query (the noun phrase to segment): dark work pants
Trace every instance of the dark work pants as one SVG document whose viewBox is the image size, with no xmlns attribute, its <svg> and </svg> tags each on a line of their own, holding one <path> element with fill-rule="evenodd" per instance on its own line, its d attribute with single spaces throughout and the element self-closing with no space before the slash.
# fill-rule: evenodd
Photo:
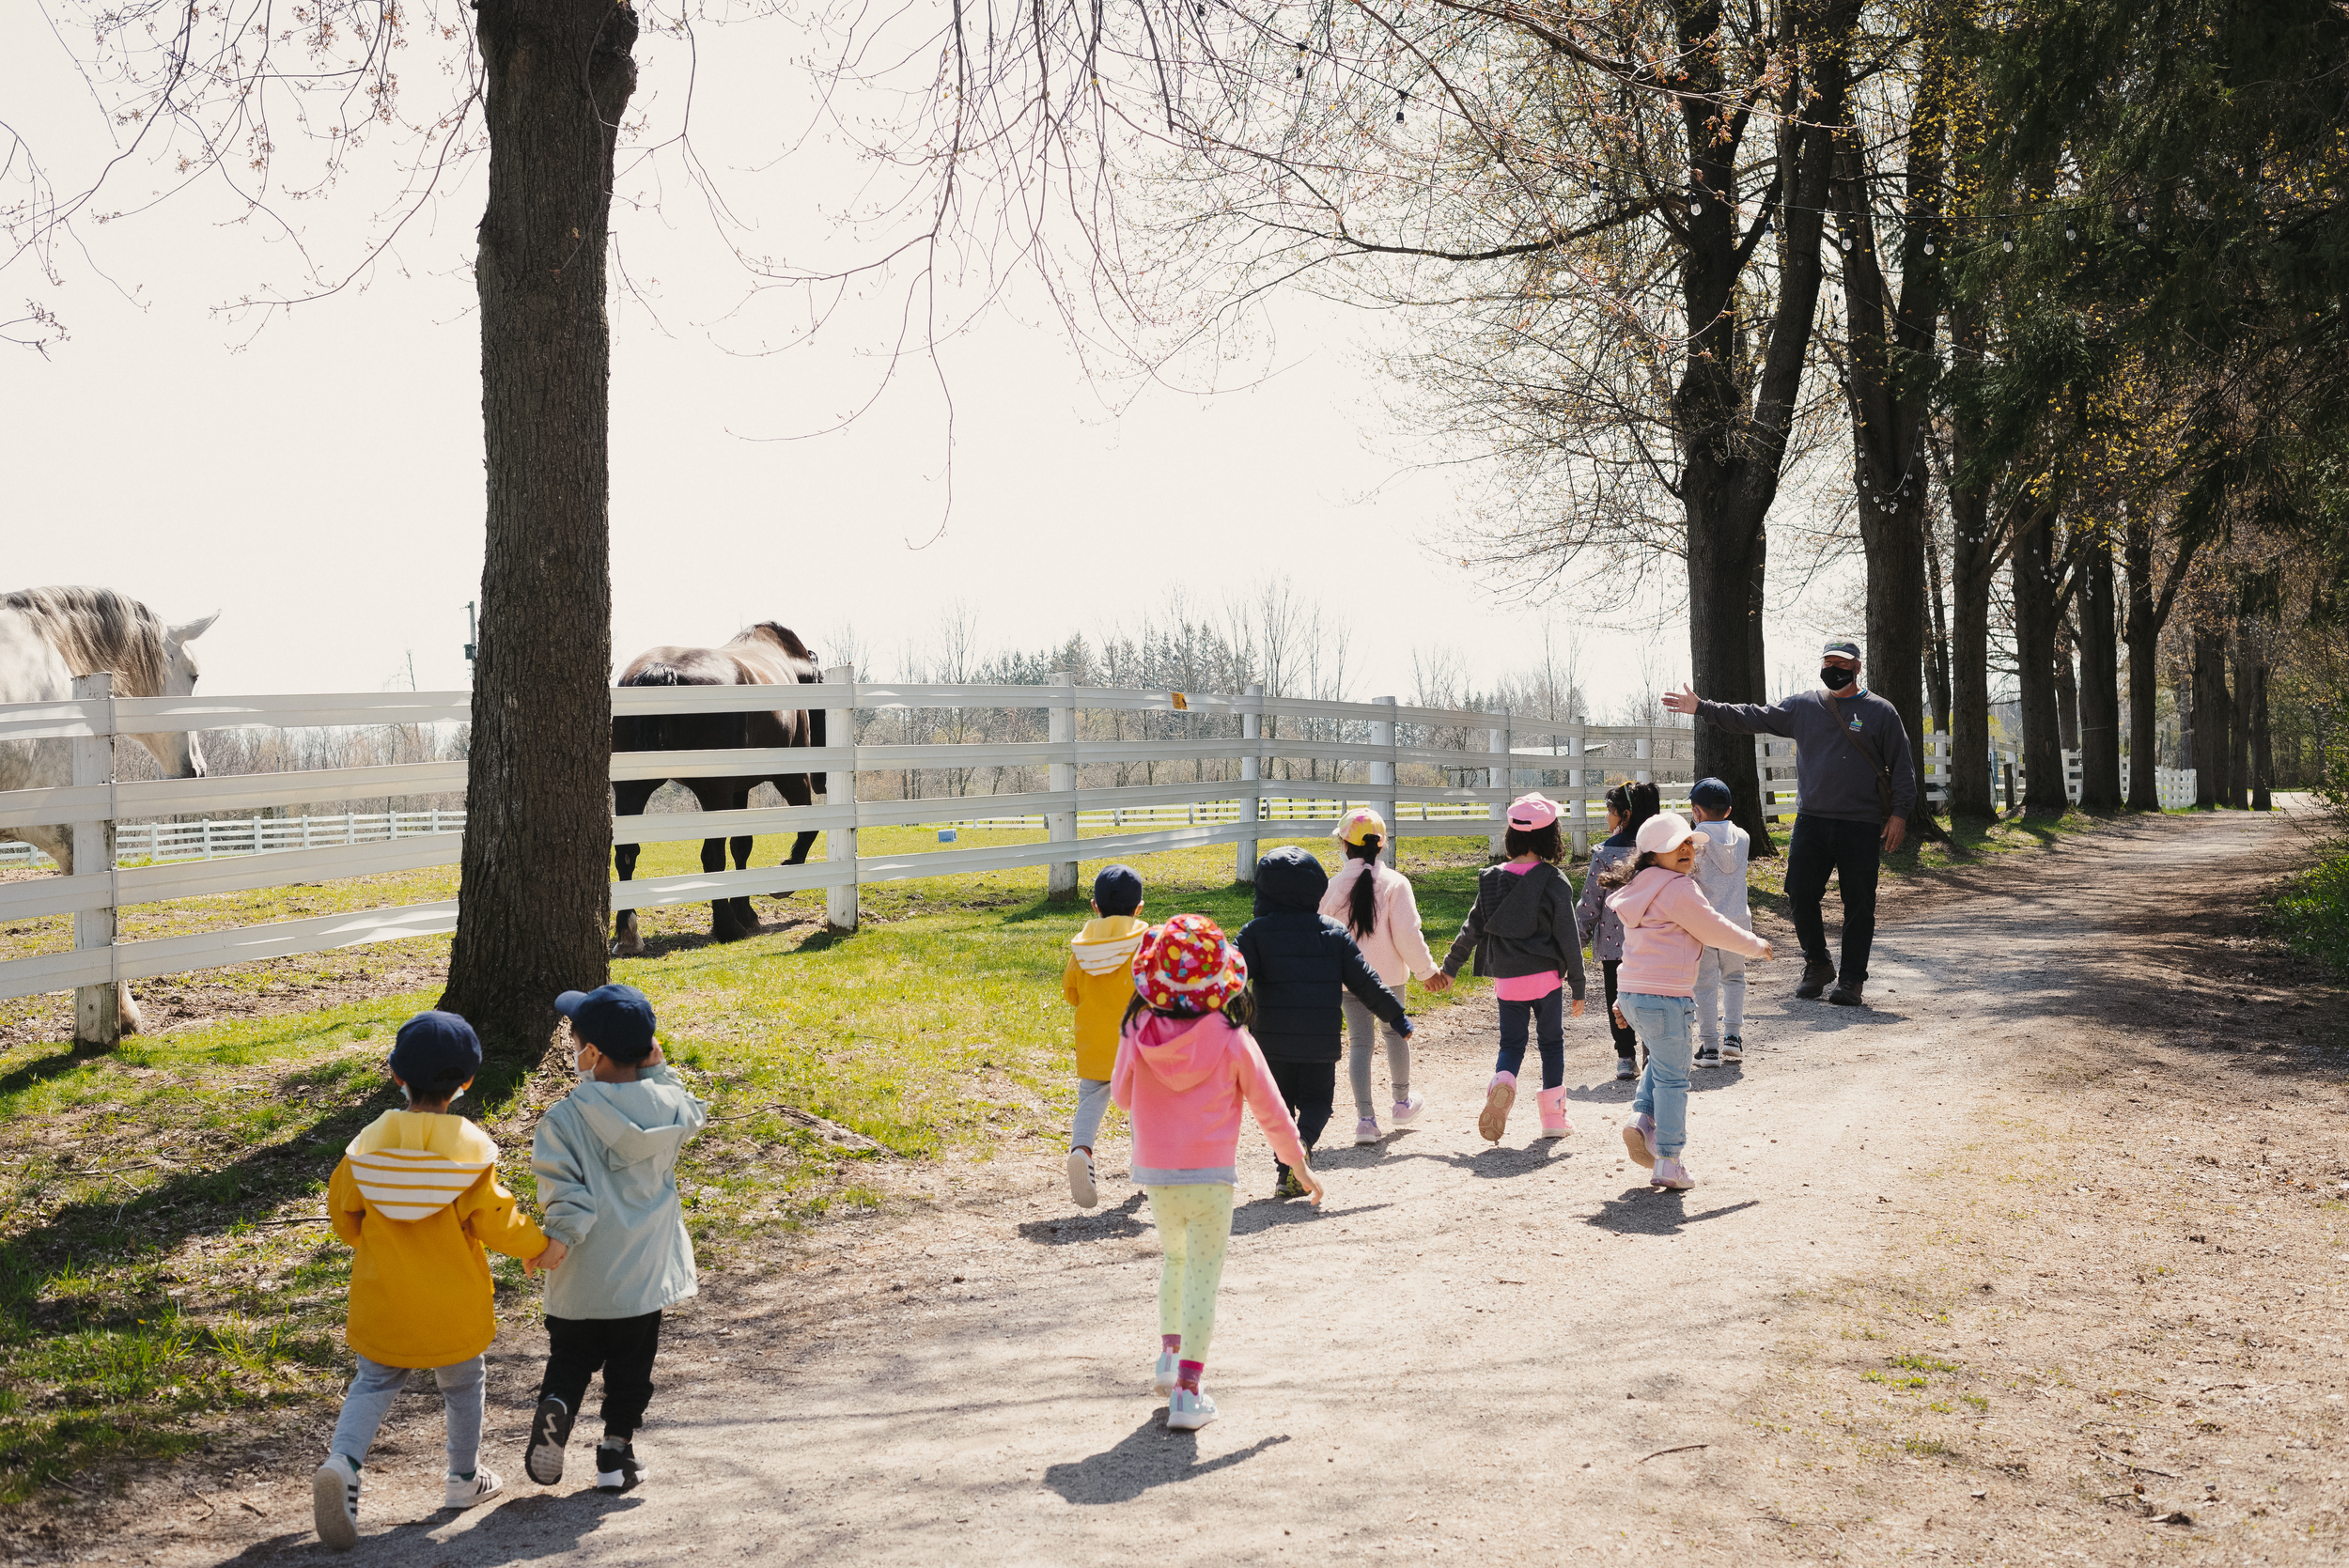
<svg viewBox="0 0 2349 1568">
<path fill-rule="evenodd" d="M 1638 1036 L 1635 1030 L 1614 1020 L 1614 1007 L 1617 998 L 1617 978 L 1621 959 L 1603 959 L 1602 964 L 1604 987 L 1608 1012 L 1608 1022 L 1618 1058 L 1637 1060 Z"/>
<path fill-rule="evenodd" d="M 1797 936 L 1807 963 L 1830 963 L 1821 906 L 1831 871 L 1838 880 L 1843 908 L 1841 982 L 1857 987 L 1866 981 L 1875 924 L 1882 829 L 1880 824 L 1798 815 L 1790 843 L 1783 882 Z"/>
<path fill-rule="evenodd" d="M 1268 1066 L 1298 1127 L 1300 1140 L 1310 1156 L 1333 1111 L 1336 1062 L 1305 1062 L 1268 1058 Z"/>
<path fill-rule="evenodd" d="M 600 1413 L 607 1435 L 630 1437 L 641 1424 L 653 1391 L 652 1374 L 662 1313 L 658 1311 L 639 1316 L 616 1319 L 569 1319 L 547 1315 L 551 1352 L 538 1397 L 561 1399 L 576 1419 L 591 1377 L 601 1371 L 604 1395 Z"/>
<path fill-rule="evenodd" d="M 1544 1090 L 1563 1086 L 1564 1051 L 1563 1021 L 1565 992 L 1562 986 L 1534 1001 L 1498 1001 L 1500 1046 L 1495 1071 L 1520 1075 L 1531 1032 L 1538 1043 Z"/>
</svg>

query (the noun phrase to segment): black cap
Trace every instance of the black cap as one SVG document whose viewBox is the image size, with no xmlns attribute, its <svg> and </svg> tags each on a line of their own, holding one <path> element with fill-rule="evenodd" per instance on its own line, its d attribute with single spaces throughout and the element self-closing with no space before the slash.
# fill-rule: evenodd
<svg viewBox="0 0 2349 1568">
<path fill-rule="evenodd" d="M 560 994 L 553 1003 L 558 1013 L 570 1019 L 574 1034 L 617 1063 L 632 1063 L 649 1056 L 655 1046 L 655 1014 L 646 997 L 636 987 L 613 983 L 590 992 L 569 991 Z"/>
<path fill-rule="evenodd" d="M 455 1090 L 477 1075 L 484 1054 L 475 1032 L 463 1017 L 443 1011 L 427 1011 L 410 1019 L 398 1030 L 388 1067 L 412 1091 L 433 1098 Z"/>
<path fill-rule="evenodd" d="M 1123 864 L 1111 864 L 1097 874 L 1093 886 L 1093 902 L 1103 916 L 1130 915 L 1143 903 L 1143 884 L 1137 872 Z"/>
<path fill-rule="evenodd" d="M 1697 782 L 1690 790 L 1691 803 L 1708 810 L 1726 810 L 1733 804 L 1733 796 L 1730 786 L 1718 777 L 1707 777 Z"/>
</svg>

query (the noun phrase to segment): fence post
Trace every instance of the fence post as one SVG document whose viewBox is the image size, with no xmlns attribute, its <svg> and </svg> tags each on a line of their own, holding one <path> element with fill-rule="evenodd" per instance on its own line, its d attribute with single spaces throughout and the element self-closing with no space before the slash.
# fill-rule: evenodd
<svg viewBox="0 0 2349 1568">
<path fill-rule="evenodd" d="M 76 700 L 105 703 L 103 719 L 93 726 L 99 733 L 70 740 L 71 783 L 76 786 L 110 785 L 114 783 L 113 675 L 102 672 L 74 678 L 72 693 Z M 105 982 L 76 987 L 74 1042 L 77 1047 L 113 1048 L 122 1033 L 121 986 L 111 975 Z M 114 876 L 117 831 L 110 804 L 102 820 L 76 821 L 71 826 L 71 858 L 75 876 Z M 107 908 L 74 914 L 75 951 L 112 950 L 117 938 L 117 911 L 110 902 Z"/>
<path fill-rule="evenodd" d="M 1578 717 L 1574 730 L 1567 736 L 1568 756 L 1575 760 L 1573 793 L 1575 811 L 1572 837 L 1572 854 L 1574 858 L 1586 858 L 1588 853 L 1589 790 L 1588 772 L 1583 761 L 1586 745 L 1586 718 Z"/>
<path fill-rule="evenodd" d="M 1050 763 L 1049 788 L 1055 793 L 1074 793 L 1077 787 L 1074 679 L 1069 672 L 1055 672 L 1049 679 L 1061 690 L 1049 710 L 1048 740 L 1054 746 L 1066 748 L 1066 760 Z M 1073 859 L 1048 862 L 1048 898 L 1074 897 L 1078 890 L 1079 861 Z M 1048 839 L 1054 844 L 1078 840 L 1076 806 L 1073 800 L 1066 809 L 1050 810 L 1047 815 Z"/>
<path fill-rule="evenodd" d="M 854 878 L 858 849 L 858 831 L 854 824 L 859 796 L 859 776 L 854 764 L 854 720 L 855 675 L 852 665 L 824 669 L 819 692 L 846 703 L 846 706 L 826 706 L 826 743 L 828 748 L 850 747 L 851 762 L 848 768 L 827 768 L 825 800 L 826 805 L 846 804 L 851 815 L 850 827 L 828 829 L 825 834 L 825 857 L 827 864 L 846 863 L 852 878 L 847 885 L 826 888 L 826 920 L 829 930 L 845 933 L 858 929 L 860 913 L 860 889 Z M 837 787 L 837 781 L 845 775 L 849 784 L 845 793 Z"/>
<path fill-rule="evenodd" d="M 1643 735 L 1635 738 L 1635 760 L 1642 762 L 1653 760 L 1653 741 L 1651 736 Z M 1637 768 L 1634 773 L 1634 781 L 1640 783 L 1653 783 L 1653 772 L 1646 768 Z"/>
<path fill-rule="evenodd" d="M 1397 725 L 1392 718 L 1371 722 L 1370 745 L 1387 748 L 1387 758 L 1371 764 L 1372 805 L 1388 824 L 1388 834 L 1382 856 L 1390 866 L 1397 864 L 1399 814 L 1394 797 L 1397 781 Z M 1392 696 L 1371 698 L 1372 703 L 1392 708 L 1397 706 L 1397 699 Z"/>
<path fill-rule="evenodd" d="M 1488 730 L 1488 750 L 1492 757 L 1492 764 L 1488 768 L 1488 787 L 1492 788 L 1494 800 L 1490 831 L 1488 834 L 1488 856 L 1500 859 L 1505 852 L 1506 812 L 1513 780 L 1509 768 L 1510 731 L 1505 727 Z"/>
<path fill-rule="evenodd" d="M 1239 821 L 1252 826 L 1263 820 L 1260 750 L 1251 747 L 1240 757 Z M 1243 741 L 1262 741 L 1261 682 L 1246 686 L 1244 695 L 1252 700 L 1241 713 Z M 1245 884 L 1253 883 L 1258 852 L 1259 838 L 1252 833 L 1236 842 L 1236 881 Z"/>
</svg>

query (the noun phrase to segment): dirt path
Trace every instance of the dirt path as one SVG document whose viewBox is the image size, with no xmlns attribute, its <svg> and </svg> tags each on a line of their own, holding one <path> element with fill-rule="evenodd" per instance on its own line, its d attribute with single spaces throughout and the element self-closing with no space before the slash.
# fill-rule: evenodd
<svg viewBox="0 0 2349 1568">
<path fill-rule="evenodd" d="M 494 1377 L 489 1454 L 515 1485 L 508 1501 L 464 1516 L 437 1514 L 438 1399 L 414 1398 L 371 1469 L 358 1563 L 786 1561 L 979 1563 L 1455 1559 L 1549 1562 L 1577 1548 L 1729 1559 L 1847 1551 L 1858 1526 L 1807 1537 L 1796 1514 L 1858 1517 L 1833 1467 L 1872 1462 L 1772 1421 L 1832 1359 L 1815 1337 L 1854 1334 L 1853 1284 L 1901 1271 L 2043 1140 L 2015 1108 L 2061 1090 L 2048 1077 L 2084 1031 L 2170 1032 L 2179 1050 L 2207 1041 L 2216 1013 L 2145 1005 L 2146 974 L 2208 914 L 2197 890 L 2281 867 L 2292 847 L 2288 824 L 2233 817 L 2146 820 L 1892 896 L 1864 1013 L 1792 1001 L 1793 963 L 1758 968 L 1745 1068 L 1698 1074 L 1689 1158 L 1702 1185 L 1681 1196 L 1637 1186 L 1614 1131 L 1627 1099 L 1595 1017 L 1569 1031 L 1576 1137 L 1536 1144 L 1530 1100 L 1497 1148 L 1473 1131 L 1492 1047 L 1485 1009 L 1424 1031 L 1417 1077 L 1432 1110 L 1380 1148 L 1326 1152 L 1327 1209 L 1268 1203 L 1269 1157 L 1252 1131 L 1209 1380 L 1225 1414 L 1200 1435 L 1167 1434 L 1145 1381 L 1155 1345 L 1156 1245 L 1140 1194 L 1112 1181 L 1102 1210 L 1078 1218 L 1050 1172 L 999 1199 L 830 1230 L 791 1271 L 711 1294 L 676 1317 L 644 1452 L 658 1478 L 627 1498 L 531 1487 L 518 1473 L 533 1347 L 520 1342 Z M 307 1533 L 309 1454 L 286 1454 L 284 1468 L 195 1503 L 163 1502 L 107 1547 L 125 1560 L 188 1563 L 325 1554 Z M 1991 1498 L 1947 1478 L 1919 1516 Z M 2103 1234 L 2075 1226 L 2059 1243 L 2101 1257 Z M 2206 978 L 2239 1009 L 2257 1005 L 2224 971 Z"/>
</svg>

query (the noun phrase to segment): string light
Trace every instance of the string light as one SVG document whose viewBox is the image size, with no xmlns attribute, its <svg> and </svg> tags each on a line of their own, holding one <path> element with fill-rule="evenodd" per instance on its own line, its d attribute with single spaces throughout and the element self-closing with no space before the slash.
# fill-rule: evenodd
<svg viewBox="0 0 2349 1568">
<path fill-rule="evenodd" d="M 2012 254 L 2015 247 L 2015 239 L 2014 231 L 2010 228 L 2002 232 L 2001 246 L 2003 252 Z"/>
<path fill-rule="evenodd" d="M 1692 186 L 1689 191 L 1688 198 L 1688 212 L 1691 217 L 1702 215 L 1704 210 L 1703 192 L 1702 187 Z"/>
<path fill-rule="evenodd" d="M 1394 116 L 1395 123 L 1402 124 L 1405 120 L 1405 110 L 1404 105 L 1408 104 L 1409 93 L 1404 92 L 1400 97 Z"/>
</svg>

